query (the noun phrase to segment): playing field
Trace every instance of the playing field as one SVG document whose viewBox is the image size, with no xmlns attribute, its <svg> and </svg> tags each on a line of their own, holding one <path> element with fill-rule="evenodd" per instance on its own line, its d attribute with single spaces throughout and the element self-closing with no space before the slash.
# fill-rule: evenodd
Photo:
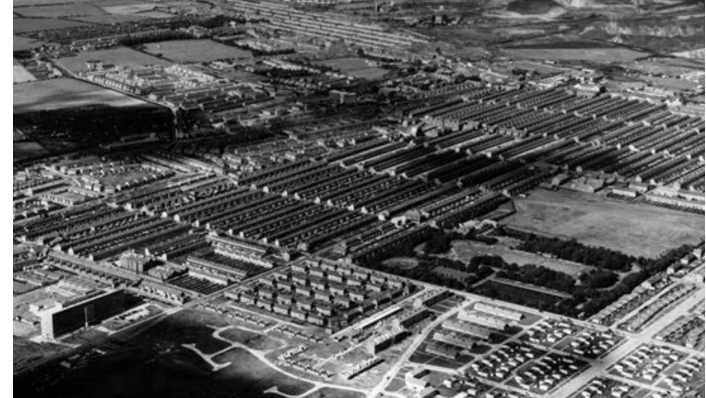
<svg viewBox="0 0 706 398">
<path fill-rule="evenodd" d="M 42 110 L 52 110 L 101 104 L 116 107 L 147 105 L 144 101 L 107 89 L 81 81 L 68 78 L 61 78 L 52 80 L 36 81 L 13 85 L 13 113 L 23 113 Z"/>
<path fill-rule="evenodd" d="M 207 62 L 221 59 L 240 58 L 253 58 L 250 52 L 231 47 L 208 40 L 173 40 L 155 43 L 150 43 L 145 45 L 145 52 L 157 55 L 176 62 Z"/>
<path fill-rule="evenodd" d="M 502 223 L 526 231 L 566 238 L 574 238 L 585 244 L 605 247 L 621 251 L 627 254 L 639 256 L 655 257 L 667 250 L 688 243 L 697 243 L 704 235 L 704 217 L 654 206 L 636 204 L 611 199 L 601 196 L 565 190 L 553 191 L 540 189 L 533 191 L 528 197 L 515 200 L 517 213 L 505 219 Z"/>
<path fill-rule="evenodd" d="M 59 58 L 57 61 L 60 65 L 75 73 L 83 72 L 87 71 L 86 61 L 91 60 L 97 60 L 116 65 L 125 66 L 131 68 L 137 68 L 149 65 L 169 65 L 169 62 L 157 58 L 126 47 L 111 48 L 113 49 L 85 52 L 81 52 L 75 56 Z"/>
</svg>

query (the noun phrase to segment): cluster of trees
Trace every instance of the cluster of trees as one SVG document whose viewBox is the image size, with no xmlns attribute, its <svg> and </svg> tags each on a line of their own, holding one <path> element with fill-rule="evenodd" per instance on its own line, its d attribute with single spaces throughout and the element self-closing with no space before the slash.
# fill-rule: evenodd
<svg viewBox="0 0 706 398">
<path fill-rule="evenodd" d="M 440 254 L 447 253 L 452 247 L 452 241 L 457 240 L 470 240 L 480 242 L 489 245 L 493 245 L 497 243 L 498 239 L 494 237 L 480 234 L 477 230 L 471 229 L 464 234 L 453 231 L 446 231 L 442 229 L 434 229 L 434 231 L 425 245 L 425 252 L 431 254 Z"/>
<path fill-rule="evenodd" d="M 486 255 L 473 257 L 468 264 L 458 261 L 436 257 L 429 254 L 448 252 L 454 239 L 465 239 L 469 234 L 449 233 L 439 229 L 431 229 L 428 233 L 410 240 L 395 248 L 394 253 L 383 253 L 360 264 L 367 267 L 402 276 L 455 289 L 468 291 L 488 297 L 521 304 L 567 316 L 586 318 L 596 313 L 622 296 L 629 293 L 642 282 L 659 273 L 691 251 L 694 246 L 686 245 L 670 251 L 656 259 L 635 258 L 612 250 L 590 247 L 571 241 L 540 237 L 515 231 L 504 231 L 505 235 L 531 242 L 531 247 L 543 247 L 543 250 L 531 251 L 559 255 L 563 246 L 569 247 L 567 259 L 598 267 L 580 275 L 580 285 L 570 275 L 541 266 L 509 264 L 500 256 Z M 564 298 L 495 283 L 484 283 L 476 288 L 472 285 L 496 272 L 499 277 L 570 293 L 571 298 Z M 383 260 L 393 255 L 418 257 L 419 265 L 411 269 L 404 269 L 391 265 L 383 264 Z M 431 271 L 440 266 L 469 273 L 464 280 Z M 626 275 L 621 279 L 613 269 L 631 270 L 634 263 L 640 264 L 640 270 Z M 425 254 L 414 253 L 414 247 L 426 241 Z M 608 258 L 618 262 L 619 266 L 601 266 Z M 594 258 L 604 259 L 589 262 L 578 260 Z"/>
<path fill-rule="evenodd" d="M 540 236 L 534 234 L 522 232 L 507 228 L 499 228 L 498 233 L 521 240 L 523 241 L 516 248 L 524 251 L 541 254 L 548 254 L 566 260 L 611 270 L 630 271 L 634 263 L 644 263 L 646 259 L 633 257 L 617 251 L 605 248 L 588 246 L 580 243 L 574 239 L 568 240 L 563 240 L 556 238 Z"/>
<path fill-rule="evenodd" d="M 191 34 L 183 31 L 169 31 L 158 34 L 147 36 L 142 37 L 134 36 L 130 36 L 119 40 L 119 44 L 125 46 L 137 46 L 149 43 L 166 41 L 171 40 L 183 40 L 192 39 L 193 37 Z"/>
<path fill-rule="evenodd" d="M 521 266 L 514 264 L 506 264 L 503 269 L 498 272 L 497 276 L 504 278 L 534 285 L 541 286 L 563 292 L 570 293 L 575 289 L 576 282 L 573 277 L 565 273 L 553 270 L 546 267 L 529 264 Z"/>
<path fill-rule="evenodd" d="M 612 286 L 617 282 L 619 278 L 618 274 L 612 271 L 603 269 L 593 269 L 588 272 L 582 273 L 579 279 L 583 285 L 595 289 L 601 289 L 606 288 Z"/>
<path fill-rule="evenodd" d="M 474 293 L 487 297 L 527 306 L 538 309 L 542 311 L 549 311 L 556 312 L 556 307 L 569 300 L 547 294 L 524 289 L 519 289 L 513 286 L 496 283 L 485 283 L 474 290 Z"/>
<path fill-rule="evenodd" d="M 440 254 L 447 253 L 452 247 L 452 241 L 459 238 L 458 233 L 448 233 L 441 229 L 434 229 L 434 231 L 429 239 L 425 245 L 425 252 L 431 254 Z"/>
</svg>

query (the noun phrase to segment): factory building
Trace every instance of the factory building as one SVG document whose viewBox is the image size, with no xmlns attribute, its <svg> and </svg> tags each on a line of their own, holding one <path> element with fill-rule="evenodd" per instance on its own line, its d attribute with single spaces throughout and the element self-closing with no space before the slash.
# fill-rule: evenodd
<svg viewBox="0 0 706 398">
<path fill-rule="evenodd" d="M 119 313 L 123 311 L 125 302 L 124 292 L 121 288 L 120 290 L 104 291 L 100 291 L 72 300 L 62 303 L 57 303 L 56 305 L 45 310 L 40 313 L 42 335 L 52 339 L 65 334 L 70 333 L 87 325 L 94 324 Z"/>
</svg>

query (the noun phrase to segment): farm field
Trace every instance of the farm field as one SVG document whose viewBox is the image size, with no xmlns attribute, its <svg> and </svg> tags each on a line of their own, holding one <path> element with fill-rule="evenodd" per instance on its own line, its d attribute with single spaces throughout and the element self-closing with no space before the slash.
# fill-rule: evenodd
<svg viewBox="0 0 706 398">
<path fill-rule="evenodd" d="M 104 14 L 105 12 L 101 9 L 91 4 L 86 3 L 78 4 L 72 4 L 52 5 L 28 7 L 15 8 L 14 12 L 24 17 L 31 18 L 54 18 Z"/>
<path fill-rule="evenodd" d="M 131 68 L 138 68 L 147 65 L 169 65 L 169 62 L 157 58 L 126 47 L 117 47 L 112 49 L 87 52 L 83 52 L 75 56 L 59 58 L 57 63 L 74 73 L 87 71 L 86 61 L 91 60 L 97 60 L 112 64 L 125 66 Z"/>
<path fill-rule="evenodd" d="M 13 59 L 13 84 L 28 82 L 32 81 L 37 80 L 26 68 Z"/>
<path fill-rule="evenodd" d="M 59 19 L 45 18 L 13 18 L 13 33 L 25 33 L 66 28 L 82 26 L 88 25 L 86 23 Z"/>
<path fill-rule="evenodd" d="M 20 51 L 27 50 L 41 46 L 48 43 L 38 40 L 21 36 L 13 35 L 13 51 Z"/>
<path fill-rule="evenodd" d="M 118 5 L 112 5 L 111 3 L 107 3 L 105 6 L 101 6 L 103 10 L 111 14 L 133 14 L 145 11 L 153 10 L 157 5 L 153 3 L 138 3 Z"/>
<path fill-rule="evenodd" d="M 704 218 L 691 214 L 654 206 L 629 203 L 600 196 L 565 190 L 553 191 L 538 189 L 525 198 L 520 198 L 515 201 L 517 213 L 503 220 L 502 224 L 529 232 L 566 238 L 574 238 L 583 243 L 618 250 L 630 255 L 652 257 L 656 257 L 666 250 L 686 244 L 698 243 L 703 237 L 704 225 Z"/>
<path fill-rule="evenodd" d="M 44 110 L 53 110 L 99 104 L 116 107 L 134 106 L 147 103 L 120 93 L 84 82 L 68 78 L 60 78 L 51 80 L 37 81 L 13 85 L 13 113 L 23 113 Z"/>
<path fill-rule="evenodd" d="M 174 40 L 155 43 L 150 43 L 145 45 L 145 52 L 163 57 L 172 61 L 181 63 L 190 62 L 207 62 L 220 59 L 233 58 L 253 58 L 250 52 L 231 47 L 208 40 Z"/>
<path fill-rule="evenodd" d="M 157 11 L 144 11 L 146 12 L 142 12 L 134 14 L 128 14 L 126 15 L 131 15 L 138 16 L 144 18 L 152 18 L 156 19 L 165 18 L 170 18 L 175 16 L 175 15 L 167 12 Z"/>
<path fill-rule="evenodd" d="M 100 15 L 94 15 L 78 17 L 73 17 L 72 20 L 76 20 L 93 24 L 98 24 L 107 25 L 115 23 L 131 22 L 143 20 L 147 17 L 142 14 L 126 14 L 122 15 L 114 14 L 102 14 Z"/>
<path fill-rule="evenodd" d="M 25 142 L 13 142 L 13 158 L 15 161 L 43 155 L 47 154 L 50 152 L 40 144 L 34 141 L 27 141 Z"/>
<path fill-rule="evenodd" d="M 647 56 L 648 54 L 623 48 L 548 48 L 519 48 L 505 49 L 503 50 L 513 58 L 526 59 L 569 61 L 578 61 L 582 60 L 589 61 L 606 63 L 621 62 L 629 62 L 639 58 Z"/>
<path fill-rule="evenodd" d="M 593 268 L 581 264 L 549 258 L 525 252 L 512 249 L 504 245 L 502 241 L 494 245 L 488 245 L 480 242 L 470 241 L 452 241 L 453 248 L 450 253 L 450 258 L 454 259 L 458 259 L 465 262 L 476 256 L 485 255 L 496 255 L 501 257 L 508 263 L 515 263 L 521 266 L 531 264 L 542 266 L 557 271 L 566 273 L 574 277 L 578 277 L 582 272 Z"/>
</svg>

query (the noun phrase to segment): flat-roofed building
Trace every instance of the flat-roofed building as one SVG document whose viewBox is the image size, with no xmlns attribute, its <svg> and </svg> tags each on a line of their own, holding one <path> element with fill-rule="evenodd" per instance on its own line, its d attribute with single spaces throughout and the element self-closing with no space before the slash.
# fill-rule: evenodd
<svg viewBox="0 0 706 398">
<path fill-rule="evenodd" d="M 41 332 L 43 336 L 53 338 L 70 333 L 84 326 L 96 323 L 124 311 L 125 301 L 124 292 L 121 288 L 120 290 L 104 291 L 98 291 L 62 303 L 60 302 L 55 305 L 39 313 L 41 322 Z"/>
</svg>

